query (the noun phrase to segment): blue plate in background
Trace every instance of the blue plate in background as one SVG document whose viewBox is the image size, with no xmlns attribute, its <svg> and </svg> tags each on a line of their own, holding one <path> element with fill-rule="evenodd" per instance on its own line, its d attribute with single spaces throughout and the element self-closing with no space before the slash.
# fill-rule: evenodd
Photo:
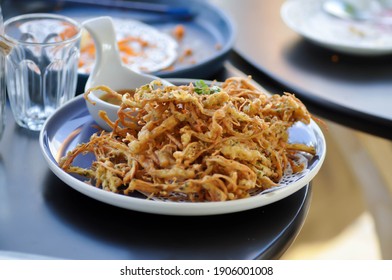
<svg viewBox="0 0 392 280">
<path fill-rule="evenodd" d="M 5 0 L 2 4 L 4 17 L 8 18 L 19 14 L 37 12 L 54 12 L 76 18 L 87 18 L 101 16 L 110 16 L 114 18 L 127 18 L 144 22 L 163 32 L 170 34 L 179 23 L 185 27 L 185 36 L 179 44 L 179 57 L 187 49 L 191 49 L 194 54 L 183 61 L 177 60 L 171 68 L 152 73 L 161 77 L 167 77 L 207 79 L 221 69 L 233 45 L 234 39 L 234 31 L 233 24 L 227 15 L 215 6 L 205 1 L 182 1 L 178 0 L 156 1 L 151 0 L 142 2 L 126 1 L 97 1 L 81 0 L 52 0 L 48 1 L 30 0 L 23 0 L 19 1 Z M 142 9 L 128 8 L 116 6 L 130 3 L 143 4 L 162 4 L 168 6 L 170 11 L 157 12 L 147 11 Z M 88 76 L 87 74 L 79 74 L 78 93 L 82 92 Z M 76 2 L 90 2 L 87 4 L 81 4 Z"/>
</svg>

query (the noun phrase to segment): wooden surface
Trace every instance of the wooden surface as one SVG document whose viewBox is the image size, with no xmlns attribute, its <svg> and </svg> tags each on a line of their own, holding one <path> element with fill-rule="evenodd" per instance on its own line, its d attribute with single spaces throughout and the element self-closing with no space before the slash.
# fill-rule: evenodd
<svg viewBox="0 0 392 280">
<path fill-rule="evenodd" d="M 320 172 L 313 182 L 313 195 L 309 214 L 301 233 L 283 258 L 290 259 L 392 259 L 392 173 L 390 168 L 392 159 L 392 142 L 388 140 L 353 130 L 331 122 L 327 122 L 328 130 L 324 130 L 328 147 L 326 160 Z"/>
</svg>

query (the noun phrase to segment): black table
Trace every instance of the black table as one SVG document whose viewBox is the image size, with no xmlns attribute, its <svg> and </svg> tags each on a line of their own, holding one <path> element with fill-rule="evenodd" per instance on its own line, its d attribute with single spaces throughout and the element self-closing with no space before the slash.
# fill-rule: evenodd
<svg viewBox="0 0 392 280">
<path fill-rule="evenodd" d="M 51 172 L 41 153 L 38 141 L 38 134 L 19 127 L 15 123 L 8 105 L 6 130 L 0 143 L 0 251 L 13 251 L 64 259 L 278 259 L 295 239 L 303 224 L 310 204 L 311 187 L 307 186 L 283 200 L 261 208 L 232 214 L 192 217 L 155 215 L 126 210 L 102 203 L 85 196 L 66 185 Z M 215 76 L 219 79 L 239 74 L 232 68 L 225 68 Z"/>
<path fill-rule="evenodd" d="M 231 61 L 245 73 L 251 74 L 256 80 L 273 92 L 280 93 L 287 91 L 294 93 L 301 98 L 312 112 L 343 125 L 392 140 L 392 55 L 376 57 L 363 57 L 347 55 L 328 50 L 308 42 L 285 25 L 280 16 L 280 9 L 285 0 L 243 0 L 240 5 L 237 0 L 215 0 L 211 2 L 218 5 L 230 15 L 236 23 L 237 29 L 237 37 Z"/>
</svg>

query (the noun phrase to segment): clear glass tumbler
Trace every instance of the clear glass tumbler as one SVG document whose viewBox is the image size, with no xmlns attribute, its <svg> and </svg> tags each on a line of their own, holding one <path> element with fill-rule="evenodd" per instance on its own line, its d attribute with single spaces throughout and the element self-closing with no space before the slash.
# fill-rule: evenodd
<svg viewBox="0 0 392 280">
<path fill-rule="evenodd" d="M 5 69 L 5 56 L 2 54 L 0 54 L 0 141 L 1 139 L 4 131 L 5 125 L 5 111 L 6 93 L 5 74 L 3 70 Z M 1 50 L 0 50 L 1 53 L 3 51 Z"/>
<path fill-rule="evenodd" d="M 5 110 L 6 94 L 5 73 L 5 59 L 6 53 L 3 49 L 3 41 L 2 36 L 0 39 L 0 45 L 1 43 L 0 50 L 0 141 L 1 139 L 4 131 L 5 123 Z M 4 28 L 2 12 L 1 7 L 0 8 L 0 36 L 4 35 Z"/>
<path fill-rule="evenodd" d="M 9 101 L 16 122 L 21 126 L 32 130 L 39 131 L 46 120 L 59 106 L 74 97 L 76 88 L 81 30 L 80 24 L 66 16 L 51 14 L 26 14 L 9 19 L 4 24 L 5 37 L 10 43 L 12 48 L 6 57 L 6 78 Z"/>
</svg>

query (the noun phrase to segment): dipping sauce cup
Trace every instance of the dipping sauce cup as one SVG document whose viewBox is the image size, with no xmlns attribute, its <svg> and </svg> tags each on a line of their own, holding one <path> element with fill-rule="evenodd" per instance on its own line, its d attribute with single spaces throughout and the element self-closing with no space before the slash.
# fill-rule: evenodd
<svg viewBox="0 0 392 280">
<path fill-rule="evenodd" d="M 6 58 L 6 80 L 9 100 L 15 120 L 21 126 L 35 131 L 39 131 L 47 118 L 60 106 L 75 96 L 78 69 L 79 49 L 81 33 L 81 26 L 75 21 L 65 16 L 52 14 L 26 14 L 8 19 L 4 24 L 4 37 L 9 41 L 11 49 Z"/>
</svg>

